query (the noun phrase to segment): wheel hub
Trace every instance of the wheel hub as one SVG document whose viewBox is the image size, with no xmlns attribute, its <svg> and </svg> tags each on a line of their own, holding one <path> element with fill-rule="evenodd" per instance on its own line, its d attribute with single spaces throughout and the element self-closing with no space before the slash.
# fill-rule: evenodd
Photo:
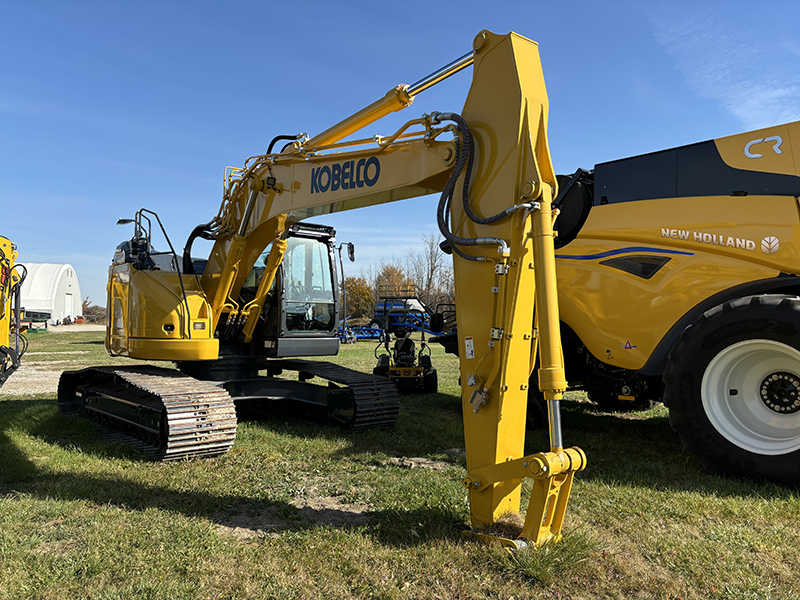
<svg viewBox="0 0 800 600">
<path fill-rule="evenodd" d="M 800 411 L 800 378 L 792 373 L 782 371 L 773 373 L 767 376 L 761 383 L 759 392 L 762 402 L 771 410 L 780 414 L 792 414 Z"/>
<path fill-rule="evenodd" d="M 716 431 L 734 445 L 745 451 L 763 455 L 784 455 L 800 450 L 800 406 L 794 404 L 800 399 L 800 350 L 777 341 L 765 339 L 750 339 L 733 344 L 722 350 L 708 363 L 701 384 L 701 394 L 704 413 Z"/>
</svg>

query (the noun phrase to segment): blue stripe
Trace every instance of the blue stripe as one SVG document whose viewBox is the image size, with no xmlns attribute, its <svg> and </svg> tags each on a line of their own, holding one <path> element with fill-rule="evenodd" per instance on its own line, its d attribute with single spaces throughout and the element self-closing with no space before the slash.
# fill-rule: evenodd
<svg viewBox="0 0 800 600">
<path fill-rule="evenodd" d="M 695 253 L 674 250 L 670 250 L 646 247 L 630 247 L 589 255 L 562 255 L 556 254 L 555 259 L 580 260 L 596 260 L 622 254 L 627 254 L 635 252 L 644 252 L 660 254 L 681 255 L 691 256 Z"/>
</svg>

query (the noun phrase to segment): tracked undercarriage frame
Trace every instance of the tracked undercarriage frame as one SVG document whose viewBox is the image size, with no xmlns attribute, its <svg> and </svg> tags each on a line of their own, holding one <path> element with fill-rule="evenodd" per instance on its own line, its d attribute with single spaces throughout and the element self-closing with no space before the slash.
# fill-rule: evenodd
<svg viewBox="0 0 800 600">
<path fill-rule="evenodd" d="M 63 373 L 59 382 L 58 403 L 60 414 L 84 416 L 96 424 L 115 441 L 141 450 L 156 460 L 174 460 L 197 457 L 212 457 L 227 453 L 236 439 L 237 411 L 258 416 L 289 412 L 304 416 L 311 414 L 323 416 L 347 429 L 360 430 L 391 427 L 397 419 L 400 405 L 397 391 L 388 380 L 324 362 L 300 360 L 270 361 L 267 376 L 221 381 L 202 381 L 173 369 L 147 366 L 137 367 L 98 367 Z M 275 377 L 285 371 L 297 372 L 297 380 Z M 327 381 L 327 386 L 308 382 L 313 377 Z"/>
</svg>

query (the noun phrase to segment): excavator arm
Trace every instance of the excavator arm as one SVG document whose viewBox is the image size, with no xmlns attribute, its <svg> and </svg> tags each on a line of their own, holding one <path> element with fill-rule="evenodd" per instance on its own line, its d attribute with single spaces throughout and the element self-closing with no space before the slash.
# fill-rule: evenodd
<svg viewBox="0 0 800 600">
<path fill-rule="evenodd" d="M 537 542 L 559 535 L 573 474 L 585 466 L 585 455 L 578 449 L 563 450 L 557 406 L 566 387 L 561 351 L 556 287 L 551 203 L 558 190 L 546 138 L 548 103 L 536 44 L 514 34 L 499 36 L 484 31 L 474 40 L 474 52 L 427 79 L 439 80 L 473 62 L 473 83 L 461 114 L 432 114 L 410 122 L 389 138 L 377 140 L 377 147 L 350 150 L 350 145 L 363 146 L 363 140 L 343 144 L 340 140 L 388 113 L 410 106 L 414 93 L 427 84 L 391 89 L 385 97 L 312 139 L 298 143 L 282 154 L 257 157 L 230 187 L 228 211 L 246 216 L 240 222 L 243 265 L 231 276 L 236 267 L 226 245 L 237 246 L 237 241 L 218 241 L 210 262 L 224 267 L 205 271 L 201 286 L 215 295 L 214 313 L 224 310 L 223 296 L 230 300 L 269 235 L 280 235 L 282 223 L 442 191 L 437 221 L 453 248 L 459 335 L 468 472 L 465 484 L 470 491 L 472 522 L 476 529 L 494 524 L 503 514 L 519 512 L 521 480 L 525 477 L 537 478 L 521 538 Z M 538 346 L 540 356 L 539 383 L 551 408 L 551 450 L 534 456 L 523 456 L 527 384 Z M 259 311 L 245 315 L 246 334 Z M 442 140 L 449 131 L 455 134 L 452 141 Z M 230 280 L 230 291 L 219 288 Z"/>
</svg>

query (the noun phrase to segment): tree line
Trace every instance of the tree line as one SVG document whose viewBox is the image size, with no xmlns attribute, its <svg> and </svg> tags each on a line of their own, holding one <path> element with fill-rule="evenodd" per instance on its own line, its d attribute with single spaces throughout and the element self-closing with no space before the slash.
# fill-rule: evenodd
<svg viewBox="0 0 800 600">
<path fill-rule="evenodd" d="M 419 296 L 425 305 L 434 311 L 438 304 L 455 303 L 455 296 L 452 260 L 439 248 L 440 239 L 432 234 L 424 234 L 420 249 L 410 249 L 403 259 L 395 259 L 361 270 L 360 276 L 346 276 L 344 282 L 344 287 L 347 317 L 351 319 L 368 319 L 374 314 L 375 306 L 381 294 L 385 289 L 409 289 L 409 286 L 415 286 Z"/>
</svg>

